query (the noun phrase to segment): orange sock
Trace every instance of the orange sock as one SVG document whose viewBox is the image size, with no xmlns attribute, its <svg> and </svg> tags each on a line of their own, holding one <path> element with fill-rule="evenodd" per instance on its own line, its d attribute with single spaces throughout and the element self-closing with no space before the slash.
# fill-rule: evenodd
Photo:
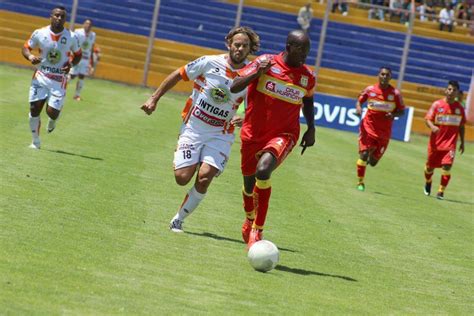
<svg viewBox="0 0 474 316">
<path fill-rule="evenodd" d="M 244 211 L 245 209 L 247 219 L 252 220 L 256 219 L 255 218 L 255 211 L 254 200 L 254 196 L 253 192 L 251 193 L 250 194 L 245 191 L 245 188 L 242 188 L 243 203 Z"/>
<path fill-rule="evenodd" d="M 365 174 L 367 163 L 368 162 L 361 160 L 363 159 L 358 159 L 357 162 L 357 174 L 359 181 L 359 183 L 363 183 L 364 181 Z"/>
<path fill-rule="evenodd" d="M 256 179 L 256 185 L 254 189 L 256 216 L 253 226 L 254 229 L 258 229 L 262 230 L 265 222 L 268 209 L 271 192 L 271 183 L 270 179 L 264 180 Z"/>
</svg>

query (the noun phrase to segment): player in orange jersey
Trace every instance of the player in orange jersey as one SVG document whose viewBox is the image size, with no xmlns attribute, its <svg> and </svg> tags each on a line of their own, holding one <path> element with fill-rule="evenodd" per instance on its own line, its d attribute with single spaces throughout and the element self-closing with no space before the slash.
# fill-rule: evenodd
<svg viewBox="0 0 474 316">
<path fill-rule="evenodd" d="M 459 134 L 461 143 L 459 149 L 461 155 L 464 151 L 464 137 L 466 117 L 463 106 L 456 100 L 460 89 L 458 81 L 449 81 L 448 85 L 445 91 L 445 98 L 435 101 L 432 105 L 425 117 L 426 125 L 430 128 L 431 132 L 430 139 L 428 145 L 428 158 L 425 167 L 425 183 L 424 192 L 427 196 L 431 194 L 432 177 L 435 168 L 442 168 L 441 183 L 437 195 L 437 199 L 444 199 L 444 192 L 451 178 L 450 171 L 454 161 L 458 136 Z"/>
<path fill-rule="evenodd" d="M 41 145 L 39 136 L 41 123 L 40 118 L 40 114 L 46 102 L 48 103 L 46 112 L 49 117 L 47 129 L 49 133 L 55 129 L 56 123 L 64 104 L 67 82 L 67 75 L 71 67 L 77 64 L 81 59 L 82 52 L 77 40 L 69 30 L 63 27 L 66 21 L 66 8 L 59 6 L 51 10 L 50 21 L 50 25 L 34 31 L 30 38 L 24 45 L 22 50 L 22 54 L 36 69 L 31 82 L 29 97 L 30 106 L 29 123 L 33 139 L 30 148 L 39 149 Z M 35 49 L 39 49 L 39 54 L 35 55 L 31 52 Z M 70 62 L 69 56 L 72 51 L 73 57 Z"/>
<path fill-rule="evenodd" d="M 392 131 L 393 118 L 403 115 L 405 108 L 402 97 L 399 91 L 389 84 L 392 77 L 392 72 L 390 68 L 386 67 L 381 67 L 378 75 L 378 84 L 369 86 L 364 89 L 359 96 L 356 105 L 356 111 L 357 115 L 362 116 L 362 104 L 367 102 L 367 112 L 360 125 L 359 142 L 359 158 L 357 161 L 357 168 L 358 182 L 357 189 L 361 191 L 365 190 L 364 178 L 367 164 L 375 166 L 382 157 L 388 146 Z"/>
<path fill-rule="evenodd" d="M 170 230 L 174 232 L 183 232 L 183 220 L 194 211 L 205 196 L 208 188 L 214 177 L 223 172 L 229 158 L 231 146 L 234 141 L 234 126 L 241 126 L 242 118 L 235 116 L 237 109 L 245 97 L 247 90 L 236 93 L 230 93 L 230 87 L 239 70 L 248 63 L 247 56 L 257 51 L 260 43 L 258 35 L 251 29 L 247 27 L 236 27 L 231 30 L 226 37 L 226 43 L 229 50 L 227 54 L 203 56 L 178 69 L 169 75 L 147 101 L 140 107 L 149 115 L 156 109 L 157 103 L 163 95 L 181 80 L 194 80 L 194 89 L 186 104 L 182 114 L 183 122 L 174 157 L 174 173 L 177 184 L 183 186 L 188 184 L 197 172 L 194 184 L 185 197 L 175 216 L 171 219 Z"/>
<path fill-rule="evenodd" d="M 244 209 L 246 213 L 246 218 L 242 227 L 242 235 L 249 248 L 257 241 L 262 239 L 262 232 L 269 204 L 271 189 L 271 174 L 284 160 L 291 151 L 298 140 L 300 131 L 300 124 L 299 120 L 301 106 L 308 128 L 302 138 L 301 145 L 304 149 L 315 144 L 314 112 L 313 97 L 316 80 L 311 69 L 304 64 L 310 49 L 310 39 L 304 31 L 298 30 L 288 34 L 285 51 L 277 55 L 263 55 L 259 57 L 239 72 L 240 77 L 236 78 L 231 88 L 231 92 L 236 93 L 248 87 L 247 106 L 245 114 L 245 118 L 241 132 L 241 166 L 244 183 L 243 191 Z"/>
</svg>

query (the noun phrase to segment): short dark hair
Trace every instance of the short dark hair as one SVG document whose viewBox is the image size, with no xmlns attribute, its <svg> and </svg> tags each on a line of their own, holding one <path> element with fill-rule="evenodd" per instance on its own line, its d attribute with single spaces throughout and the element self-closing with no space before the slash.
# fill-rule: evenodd
<svg viewBox="0 0 474 316">
<path fill-rule="evenodd" d="M 86 23 L 84 22 L 89 21 L 92 25 L 93 23 L 92 19 L 88 18 L 86 18 L 83 23 Z"/>
<path fill-rule="evenodd" d="M 253 54 L 257 52 L 259 50 L 260 46 L 260 39 L 257 33 L 253 31 L 250 27 L 242 26 L 238 26 L 240 27 L 235 27 L 231 29 L 225 38 L 226 42 L 229 46 L 232 44 L 232 40 L 235 35 L 240 33 L 244 34 L 248 36 L 250 40 L 250 53 Z"/>
<path fill-rule="evenodd" d="M 51 12 L 57 9 L 64 10 L 62 11 L 67 11 L 65 7 L 63 6 L 58 6 L 60 5 L 56 6 L 51 10 Z"/>
<path fill-rule="evenodd" d="M 454 87 L 458 90 L 460 90 L 460 86 L 458 81 L 456 80 L 451 80 L 448 82 L 448 86 L 450 85 Z"/>
<path fill-rule="evenodd" d="M 379 68 L 379 73 L 384 69 L 388 70 L 390 73 L 391 75 L 392 73 L 392 69 L 390 67 L 386 66 L 383 66 Z"/>
</svg>

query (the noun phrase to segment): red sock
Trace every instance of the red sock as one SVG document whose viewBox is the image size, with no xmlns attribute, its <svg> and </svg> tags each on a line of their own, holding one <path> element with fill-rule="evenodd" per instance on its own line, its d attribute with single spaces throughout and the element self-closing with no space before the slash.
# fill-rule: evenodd
<svg viewBox="0 0 474 316">
<path fill-rule="evenodd" d="M 243 206 L 246 213 L 246 215 L 247 219 L 252 220 L 254 220 L 255 216 L 254 196 L 253 192 L 249 194 L 246 192 L 244 188 L 242 190 L 243 202 Z"/>
<path fill-rule="evenodd" d="M 444 192 L 444 191 L 448 184 L 450 180 L 451 176 L 449 171 L 443 170 L 442 172 L 440 186 L 439 191 Z"/>
<path fill-rule="evenodd" d="M 256 215 L 255 221 L 252 228 L 262 230 L 265 222 L 268 209 L 271 192 L 271 184 L 270 179 L 266 180 L 262 180 L 256 179 L 256 185 L 254 191 Z"/>
<path fill-rule="evenodd" d="M 357 175 L 359 179 L 359 183 L 363 183 L 364 182 L 365 172 L 366 170 L 367 162 L 360 159 L 358 159 L 357 162 Z"/>
<path fill-rule="evenodd" d="M 424 170 L 425 182 L 427 183 L 431 183 L 432 181 L 432 177 L 434 172 L 433 171 L 429 172 L 428 173 L 428 169 L 426 165 Z"/>
</svg>

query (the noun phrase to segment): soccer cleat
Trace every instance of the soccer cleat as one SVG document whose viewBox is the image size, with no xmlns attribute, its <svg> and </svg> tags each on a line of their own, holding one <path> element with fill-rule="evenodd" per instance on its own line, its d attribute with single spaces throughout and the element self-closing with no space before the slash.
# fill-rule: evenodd
<svg viewBox="0 0 474 316">
<path fill-rule="evenodd" d="M 75 96 L 72 98 L 76 101 L 81 101 L 82 100 L 81 97 L 76 95 L 77 96 Z"/>
<path fill-rule="evenodd" d="M 252 229 L 250 233 L 248 242 L 247 246 L 247 250 L 249 250 L 254 243 L 263 239 L 262 232 L 262 230 L 254 229 Z"/>
<path fill-rule="evenodd" d="M 34 141 L 28 146 L 29 148 L 39 150 L 40 148 L 40 141 L 38 140 L 39 141 Z"/>
<path fill-rule="evenodd" d="M 365 191 L 365 184 L 363 183 L 358 183 L 357 188 L 357 190 L 362 191 L 362 192 Z"/>
<path fill-rule="evenodd" d="M 444 200 L 444 192 L 439 191 L 437 194 L 436 198 L 440 200 Z"/>
<path fill-rule="evenodd" d="M 53 132 L 56 126 L 56 120 L 49 119 L 48 121 L 47 132 L 49 133 Z"/>
<path fill-rule="evenodd" d="M 424 189 L 424 193 L 427 197 L 428 196 L 431 194 L 431 182 L 429 183 L 425 183 Z"/>
<path fill-rule="evenodd" d="M 179 233 L 183 233 L 183 231 L 182 227 L 183 221 L 182 221 L 178 219 L 173 219 L 170 223 L 169 227 L 172 232 Z"/>
<path fill-rule="evenodd" d="M 242 226 L 242 237 L 245 243 L 248 244 L 250 233 L 252 229 L 253 220 L 246 218 Z"/>
</svg>

